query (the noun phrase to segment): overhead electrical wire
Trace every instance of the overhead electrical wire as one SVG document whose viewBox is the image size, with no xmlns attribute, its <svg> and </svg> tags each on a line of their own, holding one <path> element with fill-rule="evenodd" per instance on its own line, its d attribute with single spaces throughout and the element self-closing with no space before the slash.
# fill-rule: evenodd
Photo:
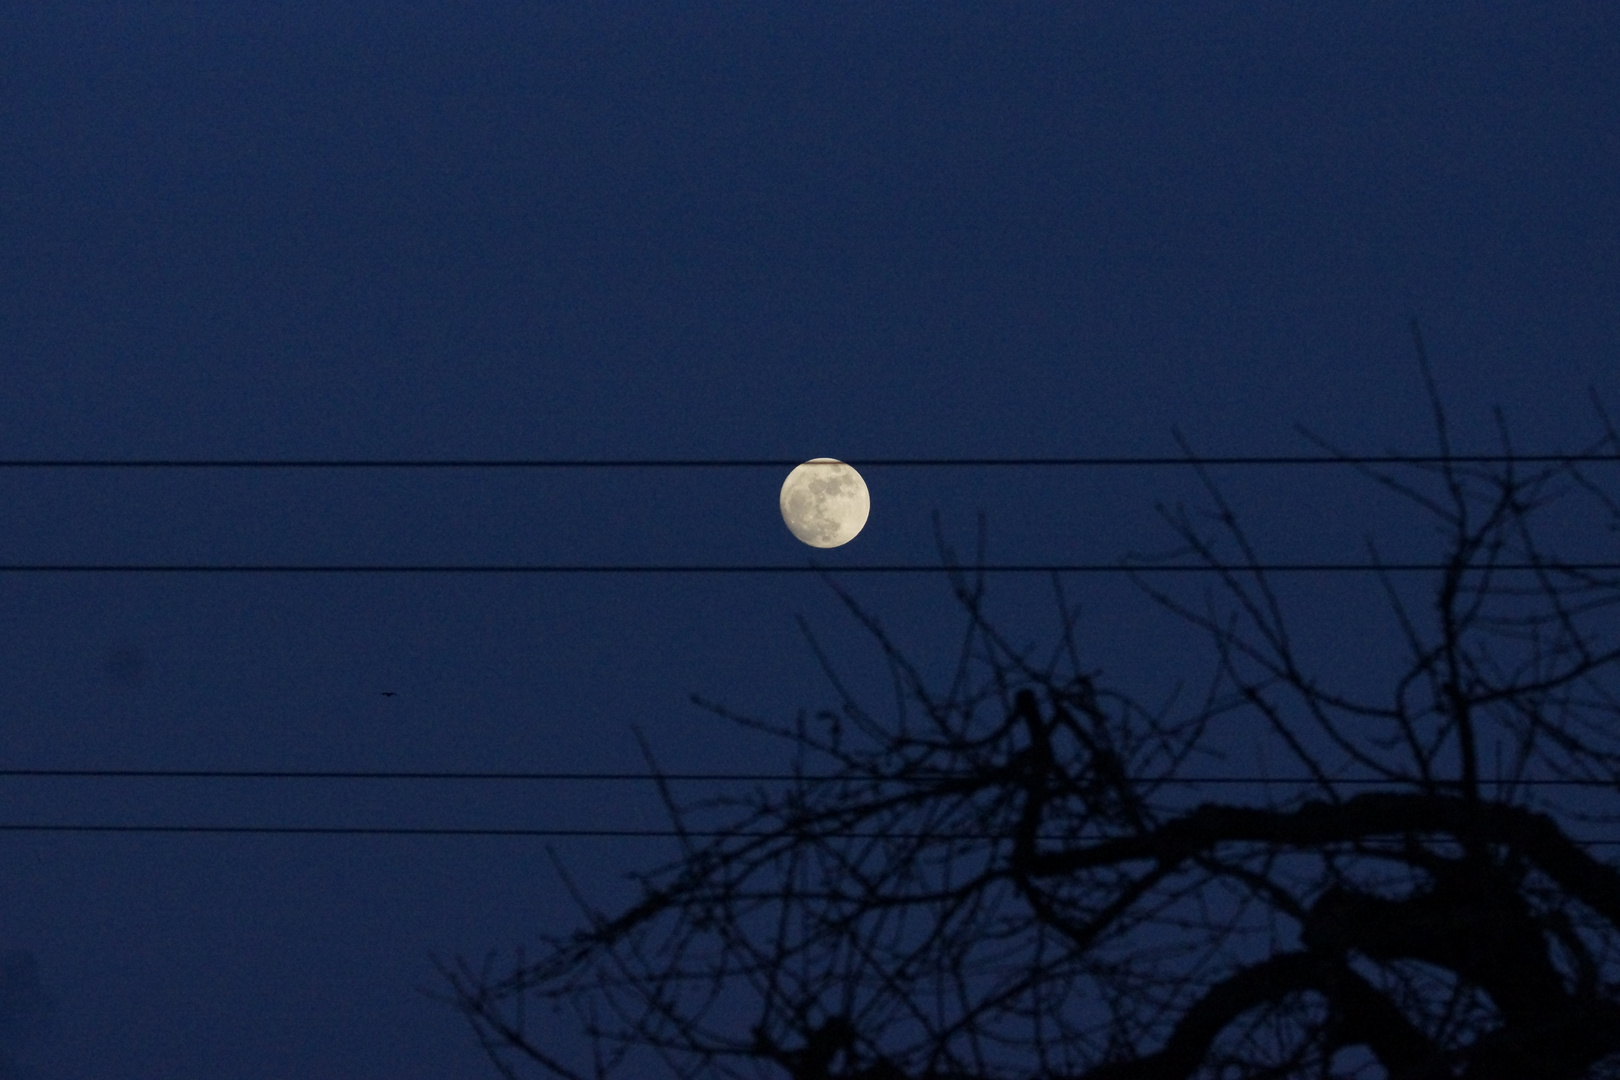
<svg viewBox="0 0 1620 1080">
<path fill-rule="evenodd" d="M 964 779 L 964 774 L 940 771 L 911 773 L 890 777 L 849 774 L 769 772 L 540 771 L 321 770 L 176 769 L 0 768 L 0 779 L 139 779 L 401 781 L 559 782 L 677 782 L 876 781 L 886 783 L 920 780 Z M 1318 784 L 1319 777 L 1242 776 L 1205 776 L 1129 777 L 1127 782 L 1139 784 Z M 1555 777 L 1512 780 L 1513 785 L 1600 787 L 1620 787 L 1620 780 L 1585 779 Z M 1403 783 L 1376 777 L 1330 779 L 1333 784 L 1355 785 Z"/>
<path fill-rule="evenodd" d="M 1309 562 L 1301 563 L 1067 563 L 932 564 L 621 564 L 507 563 L 475 564 L 161 563 L 0 563 L 0 573 L 296 574 L 592 574 L 973 573 L 1099 574 L 1104 573 L 1372 573 L 1445 572 L 1455 568 L 1444 562 Z M 1620 571 L 1618 562 L 1545 562 L 1494 562 L 1468 568 L 1479 573 L 1516 572 L 1604 573 Z"/>
<path fill-rule="evenodd" d="M 23 822 L 0 822 L 0 834 L 206 835 L 325 836 L 431 838 L 648 839 L 769 839 L 782 834 L 767 830 L 668 828 L 451 826 L 236 825 Z M 479 781 L 657 781 L 824 781 L 849 780 L 894 783 L 903 778 L 778 773 L 528 772 L 491 772 L 314 770 L 50 769 L 0 769 L 0 778 L 86 779 L 334 780 Z M 1160 777 L 1153 783 L 1193 786 L 1205 784 L 1315 784 L 1314 777 Z M 817 835 L 830 839 L 932 839 L 940 834 L 840 831 Z M 1558 778 L 1516 780 L 1526 786 L 1614 787 L 1613 781 Z M 951 833 L 953 839 L 1005 840 L 1003 833 Z M 1398 784 L 1377 778 L 1346 778 L 1332 781 L 1342 785 Z M 1576 841 L 1591 846 L 1620 845 L 1620 838 Z M 945 779 L 945 773 L 904 779 Z M 1063 835 L 1043 838 L 1061 841 Z"/>
<path fill-rule="evenodd" d="M 780 839 L 781 832 L 719 829 L 541 828 L 370 826 L 191 825 L 145 825 L 54 823 L 0 823 L 0 833 L 45 833 L 183 835 L 270 835 L 305 836 L 550 838 L 643 839 Z M 951 840 L 1010 840 L 1008 833 L 923 833 L 831 831 L 816 834 L 818 839 Z M 1620 839 L 1581 839 L 1573 842 L 1587 846 L 1620 846 Z M 1058 835 L 1039 837 L 1044 840 L 1063 840 L 1071 837 Z"/>
<path fill-rule="evenodd" d="M 0 459 L 0 469 L 581 469 L 792 468 L 804 463 L 798 458 L 656 458 L 634 459 L 550 458 L 519 459 L 261 459 L 239 458 L 197 459 Z M 1344 455 L 1172 455 L 1059 457 L 851 458 L 845 463 L 865 468 L 950 467 L 1224 467 L 1527 464 L 1562 464 L 1620 462 L 1620 453 L 1583 453 L 1560 454 Z"/>
<path fill-rule="evenodd" d="M 120 823 L 0 822 L 0 833 L 406 837 L 648 839 L 770 839 L 781 834 L 766 830 L 669 828 L 563 827 L 125 824 Z M 96 779 L 355 780 L 460 781 L 706 781 L 824 781 L 849 780 L 894 783 L 903 778 L 846 776 L 836 774 L 648 772 L 489 772 L 320 770 L 48 769 L 0 769 L 0 778 Z M 1160 777 L 1155 783 L 1195 786 L 1202 784 L 1314 784 L 1314 777 Z M 932 839 L 941 834 L 838 831 L 817 835 L 831 839 Z M 1523 779 L 1518 784 L 1546 786 L 1612 787 L 1614 782 L 1565 778 Z M 1003 833 L 951 833 L 953 839 L 1005 840 Z M 1332 783 L 1350 785 L 1394 783 L 1376 778 L 1345 778 Z M 1589 845 L 1620 845 L 1620 839 L 1577 841 Z M 909 776 L 903 779 L 945 779 L 947 774 Z"/>
<path fill-rule="evenodd" d="M 829 567 L 813 564 L 439 564 L 197 563 L 33 563 L 0 564 L 0 573 L 313 574 L 643 574 L 936 573 L 964 570 L 988 573 L 1288 573 L 1443 572 L 1451 567 L 1437 562 L 1368 563 L 1325 562 L 1248 564 L 1042 563 L 990 564 L 968 567 L 909 564 L 852 564 Z M 691 459 L 681 458 L 607 459 L 90 459 L 0 459 L 0 469 L 224 469 L 228 470 L 325 469 L 586 469 L 791 468 L 803 462 L 784 458 Z M 1547 464 L 1620 462 L 1620 453 L 1466 455 L 1118 456 L 1018 458 L 874 458 L 849 462 L 864 467 L 1100 467 Z M 1620 563 L 1601 562 L 1571 564 L 1497 563 L 1491 571 L 1620 572 Z"/>
</svg>

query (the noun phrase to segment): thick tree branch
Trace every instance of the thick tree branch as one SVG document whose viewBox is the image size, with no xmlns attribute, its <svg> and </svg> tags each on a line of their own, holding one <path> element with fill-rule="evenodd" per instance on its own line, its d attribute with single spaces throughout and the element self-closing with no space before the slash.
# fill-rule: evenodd
<svg viewBox="0 0 1620 1080">
<path fill-rule="evenodd" d="M 1437 1057 L 1437 1047 L 1401 1013 L 1398 1008 L 1340 960 L 1314 952 L 1281 953 L 1243 969 L 1214 985 L 1184 1012 L 1162 1050 L 1133 1059 L 1101 1065 L 1084 1074 L 1084 1080 L 1185 1080 L 1197 1071 L 1218 1036 L 1247 1011 L 1310 991 L 1325 997 L 1337 1015 L 1341 1044 L 1367 1046 L 1384 1064 L 1392 1080 L 1415 1078 Z"/>
<path fill-rule="evenodd" d="M 1074 849 L 1036 853 L 1029 858 L 1028 873 L 1033 877 L 1061 876 L 1092 868 L 1142 860 L 1177 863 L 1226 843 L 1255 842 L 1303 849 L 1388 836 L 1431 833 L 1460 838 L 1475 828 L 1486 842 L 1504 845 L 1533 862 L 1563 888 L 1614 923 L 1620 926 L 1620 871 L 1600 861 L 1564 834 L 1552 817 L 1520 806 L 1489 802 L 1472 807 L 1462 799 L 1434 794 L 1377 793 L 1359 795 L 1337 803 L 1310 802 L 1290 811 L 1206 803 L 1143 834 L 1112 839 Z"/>
</svg>

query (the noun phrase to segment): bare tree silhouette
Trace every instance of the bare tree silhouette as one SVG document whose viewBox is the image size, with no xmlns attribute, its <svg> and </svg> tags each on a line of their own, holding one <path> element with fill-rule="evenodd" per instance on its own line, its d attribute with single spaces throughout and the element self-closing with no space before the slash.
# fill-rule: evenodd
<svg viewBox="0 0 1620 1080">
<path fill-rule="evenodd" d="M 937 691 L 849 596 L 904 691 L 898 716 L 880 721 L 840 685 L 841 707 L 781 728 L 734 716 L 792 741 L 799 780 L 690 806 L 665 799 L 684 837 L 678 861 L 642 877 L 642 899 L 613 916 L 589 910 L 583 930 L 547 941 L 538 959 L 443 965 L 451 992 L 502 1075 L 785 1077 L 794 1080 L 925 1080 L 1052 1077 L 1121 1080 L 1234 1077 L 1553 1078 L 1620 1076 L 1620 868 L 1590 840 L 1620 840 L 1612 798 L 1620 787 L 1620 649 L 1613 631 L 1620 580 L 1545 548 L 1531 526 L 1549 512 L 1586 514 L 1583 535 L 1605 544 L 1620 516 L 1607 476 L 1577 461 L 1536 467 L 1445 463 L 1431 468 L 1362 470 L 1377 484 L 1426 510 L 1441 528 L 1444 557 L 1425 611 L 1383 574 L 1400 637 L 1400 673 L 1381 698 L 1364 698 L 1315 678 L 1295 646 L 1277 593 L 1234 512 L 1211 482 L 1212 526 L 1177 508 L 1164 511 L 1191 557 L 1221 583 L 1201 605 L 1139 577 L 1149 595 L 1209 633 L 1219 675 L 1185 716 L 1146 707 L 1099 684 L 1079 658 L 1068 606 L 1050 663 L 1015 648 L 983 615 L 983 577 L 961 568 L 950 576 L 969 626 L 954 680 Z M 1230 720 L 1247 717 L 1304 782 L 1203 786 Z M 1452 458 L 1445 420 L 1430 382 L 1442 455 Z M 1596 451 L 1620 451 L 1608 418 Z M 564 1061 L 582 1031 L 592 1052 Z M 694 834 L 719 819 L 725 834 Z"/>
</svg>

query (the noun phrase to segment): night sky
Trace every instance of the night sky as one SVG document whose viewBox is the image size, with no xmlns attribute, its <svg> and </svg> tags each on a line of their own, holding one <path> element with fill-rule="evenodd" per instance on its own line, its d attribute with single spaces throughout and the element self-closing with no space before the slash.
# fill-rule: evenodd
<svg viewBox="0 0 1620 1080">
<path fill-rule="evenodd" d="M 0 459 L 841 458 L 862 466 L 874 503 L 865 533 L 821 564 L 937 563 L 931 513 L 965 554 L 983 511 L 992 562 L 1107 562 L 1174 546 L 1154 504 L 1199 498 L 1185 468 L 865 468 L 863 459 L 1177 454 L 1176 430 L 1201 454 L 1313 452 L 1296 424 L 1352 451 L 1431 451 L 1435 442 L 1408 324 L 1419 319 L 1459 449 L 1499 450 L 1491 407 L 1500 406 L 1520 450 L 1574 451 L 1600 432 L 1589 389 L 1620 416 L 1620 24 L 1612 3 L 1430 4 L 210 3 L 0 0 Z M 693 706 L 693 692 L 774 721 L 835 700 L 794 620 L 802 615 L 856 687 L 886 694 L 876 653 L 816 575 L 198 575 L 0 573 L 0 769 L 642 770 L 638 728 L 665 768 L 780 769 L 787 750 Z M 0 1077 L 427 1079 L 493 1076 L 442 990 L 431 960 L 508 949 L 578 921 L 538 839 L 4 833 L 0 841 Z M 0 470 L 0 563 L 808 563 L 775 507 L 785 468 L 600 470 Z M 662 828 L 647 784 L 32 779 L 0 778 L 0 822 Z M 1359 560 L 1369 533 L 1392 555 L 1435 556 L 1433 532 L 1346 470 L 1263 468 L 1218 473 L 1269 558 Z M 1208 675 L 1209 651 L 1115 575 L 1067 579 L 1094 666 L 1147 699 Z M 1392 642 L 1366 581 L 1291 580 L 1302 643 L 1370 673 Z M 939 574 L 837 576 L 931 672 L 948 666 L 958 626 Z M 598 903 L 629 897 L 622 875 L 673 855 L 667 840 L 560 839 L 549 843 Z M 991 582 L 991 610 L 1018 640 L 1051 641 L 1050 582 L 1007 574 Z M 1613 537 L 1580 536 L 1569 547 L 1612 557 Z"/>
</svg>

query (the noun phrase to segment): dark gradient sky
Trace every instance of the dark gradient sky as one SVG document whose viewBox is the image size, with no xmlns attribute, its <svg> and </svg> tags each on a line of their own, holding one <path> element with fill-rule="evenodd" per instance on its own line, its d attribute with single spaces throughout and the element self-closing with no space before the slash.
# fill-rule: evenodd
<svg viewBox="0 0 1620 1080">
<path fill-rule="evenodd" d="M 1620 24 L 1613 4 L 963 4 L 125 3 L 0 0 L 0 457 L 923 457 L 1173 454 L 1172 428 L 1211 455 L 1307 451 L 1296 423 L 1357 451 L 1428 450 L 1433 443 L 1406 322 L 1419 318 L 1463 449 L 1495 450 L 1490 407 L 1501 405 L 1522 449 L 1573 450 L 1597 431 L 1587 389 L 1620 406 Z M 860 686 L 876 685 L 875 657 L 814 577 L 211 577 L 0 574 L 0 767 L 637 769 L 636 725 L 671 767 L 774 768 L 783 754 L 689 705 L 691 691 L 779 720 L 832 698 L 792 619 L 804 613 Z M 49 1078 L 456 1080 L 490 1075 L 457 1016 L 419 991 L 436 985 L 430 958 L 510 947 L 576 918 L 536 840 L 6 835 L 0 838 L 0 949 L 32 954 L 51 1017 L 5 1006 L 0 1038 L 20 1040 L 15 1075 Z M 0 561 L 803 562 L 774 505 L 781 469 L 680 472 L 226 473 L 0 472 Z M 623 786 L 3 780 L 0 821 L 660 826 L 649 791 Z M 869 470 L 875 506 L 865 534 L 826 563 L 932 561 L 931 510 L 963 545 L 983 509 L 994 560 L 1093 561 L 1170 545 L 1153 504 L 1196 494 L 1175 470 Z M 1416 521 L 1341 473 L 1266 470 L 1222 475 L 1271 557 L 1357 559 L 1370 531 L 1393 553 L 1435 554 Z M 1208 670 L 1207 654 L 1120 581 L 1071 579 L 1097 666 L 1150 698 Z M 1303 641 L 1375 673 L 1388 637 L 1374 598 L 1345 580 L 1293 581 Z M 925 665 L 945 664 L 949 604 L 939 580 L 845 578 Z M 562 840 L 557 851 L 604 904 L 626 895 L 616 875 L 670 854 L 654 841 Z M 1039 641 L 1053 623 L 1041 583 L 1006 579 L 991 596 L 1016 635 Z M 33 985 L 14 955 L 5 987 Z M 1613 538 L 1568 536 L 1600 555 Z"/>
</svg>

